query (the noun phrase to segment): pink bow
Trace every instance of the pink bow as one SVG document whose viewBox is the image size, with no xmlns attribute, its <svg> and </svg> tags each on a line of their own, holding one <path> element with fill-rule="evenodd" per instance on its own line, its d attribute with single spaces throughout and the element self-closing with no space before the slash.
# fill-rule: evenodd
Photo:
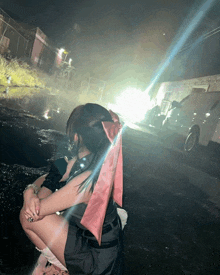
<svg viewBox="0 0 220 275">
<path fill-rule="evenodd" d="M 104 130 L 107 136 L 111 143 L 111 147 L 105 159 L 103 164 L 96 184 L 92 195 L 81 221 L 81 224 L 89 230 L 96 238 L 100 246 L 101 244 L 101 240 L 103 223 L 105 218 L 106 211 L 111 193 L 113 188 L 113 199 L 118 205 L 122 207 L 123 183 L 123 172 L 122 165 L 123 167 L 122 148 L 122 136 L 121 125 L 118 116 L 110 110 L 110 113 L 114 122 L 102 122 Z M 114 144 L 112 143 L 117 135 L 117 138 Z"/>
</svg>

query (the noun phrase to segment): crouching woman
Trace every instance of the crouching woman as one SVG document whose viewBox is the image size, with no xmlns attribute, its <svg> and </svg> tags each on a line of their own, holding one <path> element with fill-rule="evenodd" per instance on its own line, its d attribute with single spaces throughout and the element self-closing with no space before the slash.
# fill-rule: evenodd
<svg viewBox="0 0 220 275">
<path fill-rule="evenodd" d="M 122 146 L 121 127 L 117 115 L 97 104 L 88 103 L 75 108 L 68 119 L 66 131 L 71 143 L 75 143 L 76 155 L 71 160 L 59 159 L 53 164 L 49 173 L 39 178 L 32 184 L 28 185 L 24 192 L 24 204 L 20 214 L 20 221 L 25 232 L 32 242 L 41 253 L 33 275 L 44 274 L 46 263 L 50 263 L 63 274 L 91 274 L 95 275 L 102 274 L 111 274 L 118 275 L 122 274 L 123 265 L 122 256 L 122 224 L 118 214 L 123 209 L 117 209 L 117 205 L 122 206 L 122 182 L 123 178 L 122 171 Z M 58 216 L 59 211 L 64 213 Z M 126 223 L 126 212 L 124 218 Z"/>
</svg>

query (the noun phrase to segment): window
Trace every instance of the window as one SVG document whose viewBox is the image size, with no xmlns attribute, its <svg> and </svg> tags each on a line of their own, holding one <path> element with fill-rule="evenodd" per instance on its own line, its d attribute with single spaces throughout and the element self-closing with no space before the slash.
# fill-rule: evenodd
<svg viewBox="0 0 220 275">
<path fill-rule="evenodd" d="M 204 88 L 193 88 L 192 91 L 192 93 L 202 93 L 206 92 L 206 89 Z"/>
</svg>

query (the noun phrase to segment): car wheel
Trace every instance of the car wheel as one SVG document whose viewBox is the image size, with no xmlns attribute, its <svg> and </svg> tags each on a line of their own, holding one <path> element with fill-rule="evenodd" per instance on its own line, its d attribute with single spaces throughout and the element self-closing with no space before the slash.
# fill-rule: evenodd
<svg viewBox="0 0 220 275">
<path fill-rule="evenodd" d="M 184 151 L 188 152 L 192 152 L 193 151 L 197 148 L 199 140 L 199 133 L 195 131 L 193 131 L 189 133 L 185 141 L 184 147 Z"/>
</svg>

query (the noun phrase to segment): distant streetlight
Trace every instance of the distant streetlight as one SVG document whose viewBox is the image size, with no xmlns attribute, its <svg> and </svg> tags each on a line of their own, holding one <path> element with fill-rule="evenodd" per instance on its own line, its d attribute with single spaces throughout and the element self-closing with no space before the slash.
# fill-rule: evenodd
<svg viewBox="0 0 220 275">
<path fill-rule="evenodd" d="M 57 55 L 59 60 L 58 61 L 59 66 L 60 64 L 63 60 L 65 63 L 68 53 L 64 48 L 60 48 L 58 51 L 58 55 Z M 63 53 L 65 55 L 64 57 L 64 61 L 63 59 Z"/>
<path fill-rule="evenodd" d="M 61 49 L 58 49 L 57 53 L 57 57 L 56 62 L 58 67 L 61 65 L 62 61 L 62 56 L 65 51 L 65 49 L 63 48 L 59 48 Z"/>
</svg>

